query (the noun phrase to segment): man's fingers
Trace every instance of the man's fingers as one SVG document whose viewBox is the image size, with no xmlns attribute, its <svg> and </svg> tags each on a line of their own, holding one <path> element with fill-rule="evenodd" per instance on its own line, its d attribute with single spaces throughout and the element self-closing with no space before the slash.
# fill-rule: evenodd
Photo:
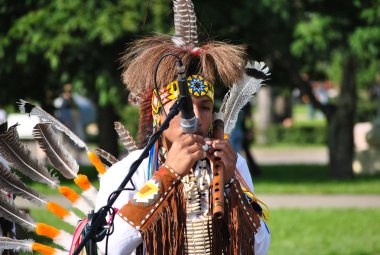
<svg viewBox="0 0 380 255">
<path fill-rule="evenodd" d="M 183 134 L 180 140 L 183 145 L 189 145 L 195 143 L 205 144 L 204 138 L 201 136 L 194 134 Z"/>
</svg>

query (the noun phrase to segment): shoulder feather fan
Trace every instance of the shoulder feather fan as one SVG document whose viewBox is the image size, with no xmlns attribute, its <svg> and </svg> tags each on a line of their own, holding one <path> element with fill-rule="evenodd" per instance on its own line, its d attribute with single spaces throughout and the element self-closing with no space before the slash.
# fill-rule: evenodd
<svg viewBox="0 0 380 255">
<path fill-rule="evenodd" d="M 0 133 L 0 154 L 19 171 L 35 181 L 45 183 L 55 188 L 58 184 L 58 178 L 52 177 L 48 170 L 33 156 L 31 151 L 20 141 L 16 128 L 17 124 L 10 127 L 7 131 Z M 6 122 L 1 125 L 7 125 Z"/>
<path fill-rule="evenodd" d="M 32 248 L 33 240 L 18 240 L 7 237 L 0 237 L 0 251 L 5 250 L 13 250 L 27 252 L 31 253 L 33 252 Z"/>
<path fill-rule="evenodd" d="M 18 177 L 18 176 L 13 173 L 8 169 L 0 162 L 0 188 L 6 191 L 24 198 L 37 203 L 40 205 L 45 205 L 46 201 L 40 196 L 40 194 L 25 185 Z"/>
<path fill-rule="evenodd" d="M 79 170 L 79 166 L 75 160 L 69 152 L 58 142 L 57 136 L 50 124 L 39 123 L 35 126 L 33 130 L 33 134 L 34 138 L 38 141 L 40 148 L 44 150 L 52 165 L 56 169 L 67 179 L 72 179 L 76 178 Z"/>
<path fill-rule="evenodd" d="M 20 240 L 14 239 L 7 237 L 0 237 L 0 251 L 5 250 L 13 250 L 23 252 L 33 253 L 33 251 L 35 251 L 39 252 L 44 255 L 61 255 L 66 254 L 68 253 L 64 251 L 57 248 L 53 248 L 36 242 L 32 240 Z"/>
<path fill-rule="evenodd" d="M 22 212 L 18 209 L 12 204 L 10 203 L 9 199 L 5 194 L 4 192 L 0 191 L 0 217 L 2 217 L 10 221 L 13 221 L 24 228 L 29 231 L 34 231 L 34 230 L 36 226 L 32 218 L 28 215 Z"/>
<path fill-rule="evenodd" d="M 239 112 L 253 97 L 257 92 L 262 85 L 265 80 L 267 80 L 270 73 L 268 73 L 269 69 L 270 68 L 266 67 L 264 62 L 254 62 L 249 62 L 246 67 L 246 72 L 243 76 L 241 80 L 234 84 L 228 92 L 222 102 L 221 110 L 224 114 L 224 122 L 225 126 L 224 130 L 226 134 L 230 134 L 235 126 Z"/>
<path fill-rule="evenodd" d="M 39 117 L 43 123 L 47 123 L 51 124 L 55 128 L 61 131 L 67 135 L 78 147 L 88 150 L 88 146 L 75 134 L 68 128 L 58 120 L 48 113 L 41 108 L 28 102 L 24 100 L 20 99 L 20 102 L 18 102 L 19 106 L 20 112 L 24 113 L 28 113 Z"/>
</svg>

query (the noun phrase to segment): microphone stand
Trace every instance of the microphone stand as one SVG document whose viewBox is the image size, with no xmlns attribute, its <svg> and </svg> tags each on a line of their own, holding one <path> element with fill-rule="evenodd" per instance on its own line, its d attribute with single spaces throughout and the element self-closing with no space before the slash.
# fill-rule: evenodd
<svg viewBox="0 0 380 255">
<path fill-rule="evenodd" d="M 101 238 L 97 234 L 104 230 L 102 228 L 106 221 L 105 219 L 107 215 L 107 208 L 111 208 L 112 206 L 119 196 L 121 192 L 130 180 L 144 159 L 149 156 L 149 149 L 153 146 L 164 130 L 166 130 L 169 126 L 170 121 L 178 114 L 184 102 L 184 98 L 180 97 L 175 104 L 171 107 L 167 116 L 165 120 L 160 127 L 157 132 L 152 135 L 147 144 L 145 148 L 138 159 L 131 165 L 129 172 L 120 185 L 117 190 L 118 192 L 111 193 L 111 195 L 108 200 L 107 205 L 100 208 L 98 212 L 91 214 L 91 219 L 88 226 L 88 231 L 72 255 L 79 255 L 80 252 L 89 241 L 94 242 L 101 241 L 105 235 Z M 94 247 L 94 243 L 89 246 Z"/>
</svg>

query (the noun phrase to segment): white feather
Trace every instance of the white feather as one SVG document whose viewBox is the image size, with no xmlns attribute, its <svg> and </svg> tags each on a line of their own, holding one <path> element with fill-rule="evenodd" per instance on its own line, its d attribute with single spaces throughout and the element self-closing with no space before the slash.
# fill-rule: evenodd
<svg viewBox="0 0 380 255">
<path fill-rule="evenodd" d="M 87 144 L 85 143 L 75 134 L 68 128 L 58 120 L 54 117 L 45 111 L 41 108 L 26 101 L 22 99 L 20 99 L 19 103 L 18 101 L 20 112 L 23 113 L 28 113 L 32 115 L 35 115 L 39 117 L 43 123 L 48 123 L 58 130 L 66 134 L 78 147 L 86 150 L 87 151 L 89 150 Z"/>
<path fill-rule="evenodd" d="M 22 240 L 12 239 L 8 237 L 0 237 L 0 251 L 5 250 L 13 250 L 27 252 L 33 253 L 32 246 L 34 242 L 33 240 Z"/>
<path fill-rule="evenodd" d="M 224 114 L 224 131 L 226 134 L 230 134 L 234 127 L 235 127 L 239 112 L 253 97 L 255 94 L 263 84 L 266 79 L 258 79 L 254 77 L 251 77 L 246 74 L 244 74 L 241 80 L 234 84 L 228 92 L 225 97 L 221 106 L 221 110 Z M 265 62 L 259 62 L 249 62 L 245 68 L 255 69 L 260 72 L 266 75 L 264 76 L 269 76 L 269 68 L 265 66 Z"/>
</svg>

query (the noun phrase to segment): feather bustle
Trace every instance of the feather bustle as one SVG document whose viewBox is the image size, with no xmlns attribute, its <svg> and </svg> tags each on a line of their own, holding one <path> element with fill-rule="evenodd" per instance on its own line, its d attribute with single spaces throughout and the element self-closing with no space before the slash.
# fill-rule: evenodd
<svg viewBox="0 0 380 255">
<path fill-rule="evenodd" d="M 9 202 L 9 198 L 2 192 L 0 192 L 0 217 L 2 217 L 10 221 L 14 221 L 17 224 L 21 226 L 25 229 L 29 231 L 34 231 L 36 225 L 35 224 L 32 218 L 28 215 L 22 212 L 12 204 Z"/>
<path fill-rule="evenodd" d="M 16 125 L 12 125 L 7 131 L 0 134 L 0 154 L 19 171 L 32 179 L 32 180 L 48 184 L 52 187 L 56 187 L 58 184 L 58 178 L 52 177 L 48 170 L 34 157 L 32 153 L 25 145 L 20 142 L 18 134 L 16 130 Z"/>
<path fill-rule="evenodd" d="M 75 134 L 68 128 L 58 120 L 54 117 L 45 111 L 41 108 L 26 101 L 22 99 L 20 99 L 19 103 L 18 101 L 20 112 L 24 113 L 28 113 L 39 117 L 43 123 L 47 123 L 51 124 L 57 129 L 63 132 L 80 148 L 88 150 L 88 146 Z"/>
<path fill-rule="evenodd" d="M 45 205 L 47 202 L 43 199 L 39 193 L 28 187 L 18 178 L 18 176 L 13 173 L 8 169 L 0 162 L 0 188 L 6 191 L 24 198 L 37 203 L 40 205 Z"/>
<path fill-rule="evenodd" d="M 33 134 L 34 138 L 38 141 L 40 148 L 44 150 L 52 165 L 56 169 L 67 179 L 72 179 L 76 178 L 79 170 L 79 166 L 75 160 L 72 156 L 59 142 L 56 134 L 50 124 L 39 123 L 35 126 L 33 130 Z"/>
<path fill-rule="evenodd" d="M 28 252 L 33 252 L 32 247 L 32 246 L 34 242 L 33 240 L 20 240 L 14 239 L 7 237 L 0 237 L 0 251 L 5 250 L 12 250 Z"/>
</svg>

